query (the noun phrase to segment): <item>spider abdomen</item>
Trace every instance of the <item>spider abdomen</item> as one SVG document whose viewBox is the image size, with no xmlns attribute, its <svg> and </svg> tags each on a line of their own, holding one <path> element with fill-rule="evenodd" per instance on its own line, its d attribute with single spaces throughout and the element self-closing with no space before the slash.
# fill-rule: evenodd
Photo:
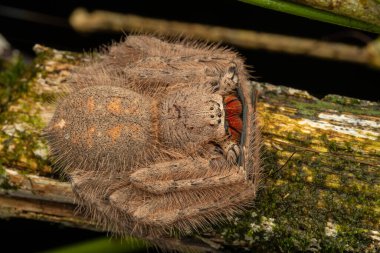
<svg viewBox="0 0 380 253">
<path fill-rule="evenodd" d="M 146 159 L 141 153 L 141 150 L 147 149 L 152 141 L 154 125 L 154 118 L 151 111 L 154 106 L 154 102 L 135 92 L 120 87 L 92 86 L 83 89 L 67 97 L 57 108 L 56 112 L 49 125 L 48 129 L 50 133 L 48 137 L 52 145 L 53 152 L 57 150 L 61 153 L 65 153 L 67 158 L 85 167 L 93 166 L 100 167 L 105 165 L 121 169 L 125 166 L 131 166 L 130 161 L 138 162 L 139 158 Z"/>
</svg>

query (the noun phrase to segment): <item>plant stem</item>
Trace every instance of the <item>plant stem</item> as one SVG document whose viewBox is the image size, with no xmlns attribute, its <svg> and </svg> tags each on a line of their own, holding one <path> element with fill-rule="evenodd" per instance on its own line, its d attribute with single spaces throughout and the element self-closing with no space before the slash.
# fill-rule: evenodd
<svg viewBox="0 0 380 253">
<path fill-rule="evenodd" d="M 362 21 L 352 18 L 340 15 L 326 11 L 298 4 L 280 0 L 239 0 L 247 3 L 254 5 L 274 10 L 307 18 L 334 24 L 348 27 L 362 30 L 376 33 L 380 33 L 380 26 L 378 25 Z"/>
<path fill-rule="evenodd" d="M 326 59 L 346 61 L 369 65 L 370 67 L 380 68 L 380 50 L 373 46 L 367 47 L 360 47 L 338 43 L 334 43 L 269 33 L 257 32 L 250 30 L 236 29 L 198 24 L 163 20 L 123 14 L 107 11 L 97 10 L 90 13 L 86 10 L 82 8 L 78 8 L 71 14 L 70 23 L 77 31 L 83 32 L 108 31 L 138 31 L 150 33 L 156 33 L 174 36 L 179 34 L 196 39 L 200 39 L 212 42 L 219 42 L 221 41 L 246 48 L 255 49 L 262 49 L 270 51 L 300 55 L 304 55 Z"/>
<path fill-rule="evenodd" d="M 141 251 L 146 251 L 147 247 L 146 243 L 134 238 L 127 238 L 122 241 L 118 240 L 116 241 L 109 238 L 101 238 L 89 241 L 86 241 L 63 247 L 46 251 L 43 253 L 75 253 L 79 252 L 84 253 L 100 253 L 104 252 L 111 253 L 129 253 Z"/>
</svg>

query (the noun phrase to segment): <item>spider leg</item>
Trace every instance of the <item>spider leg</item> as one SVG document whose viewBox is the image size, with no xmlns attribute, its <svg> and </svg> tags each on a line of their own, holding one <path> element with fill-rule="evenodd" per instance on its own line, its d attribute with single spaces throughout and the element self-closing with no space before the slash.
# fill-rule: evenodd
<svg viewBox="0 0 380 253">
<path fill-rule="evenodd" d="M 75 171 L 70 174 L 70 180 L 72 187 L 73 192 L 79 205 L 84 205 L 88 207 L 88 214 L 93 215 L 97 215 L 89 210 L 106 210 L 107 206 L 106 204 L 107 200 L 104 196 L 110 186 L 112 181 L 103 176 L 101 177 L 97 176 L 95 171 Z"/>
<path fill-rule="evenodd" d="M 124 42 L 112 46 L 109 51 L 102 60 L 102 64 L 97 67 L 106 68 L 108 72 L 117 73 L 122 72 L 126 78 L 133 81 L 137 80 L 144 82 L 158 83 L 162 85 L 195 84 L 202 85 L 207 84 L 211 84 L 214 92 L 218 90 L 225 93 L 236 87 L 239 79 L 247 79 L 247 75 L 243 61 L 236 53 L 230 50 L 204 44 L 184 41 L 178 41 L 173 43 L 167 42 L 151 36 L 128 36 Z"/>
<path fill-rule="evenodd" d="M 169 89 L 167 88 L 181 89 L 184 87 L 195 87 L 203 89 L 211 93 L 226 94 L 237 88 L 241 80 L 247 80 L 247 74 L 245 73 L 244 66 L 240 58 L 221 58 L 211 59 L 207 56 L 196 57 L 169 59 L 162 57 L 148 57 L 135 62 L 131 66 L 121 65 L 112 66 L 114 65 L 103 62 L 92 65 L 77 72 L 74 79 L 74 87 L 82 89 L 87 86 L 103 85 L 118 86 L 131 89 L 137 92 L 144 92 L 153 93 L 158 89 Z M 112 58 L 106 55 L 105 59 Z M 117 58 L 112 60 L 117 61 Z"/>
<path fill-rule="evenodd" d="M 138 188 L 154 194 L 163 194 L 171 192 L 185 191 L 231 185 L 244 182 L 245 177 L 244 173 L 235 166 L 230 168 L 226 168 L 223 170 L 216 169 L 211 167 L 212 166 L 208 160 L 201 158 L 189 158 L 168 162 L 158 163 L 145 168 L 138 169 L 138 170 L 130 175 L 130 181 L 132 185 Z"/>
<path fill-rule="evenodd" d="M 217 93 L 222 94 L 226 94 L 231 93 L 231 91 L 237 88 L 239 84 L 239 80 L 238 67 L 236 63 L 237 62 L 229 62 L 224 73 L 221 77 L 216 88 Z"/>
<path fill-rule="evenodd" d="M 239 146 L 236 141 L 230 140 L 225 140 L 221 145 L 222 148 L 226 158 L 229 164 L 234 165 L 238 164 L 238 162 L 240 155 L 241 151 Z"/>
<path fill-rule="evenodd" d="M 180 198 L 185 196 L 162 196 L 158 195 L 146 202 L 142 202 L 140 206 L 135 209 L 131 214 L 133 218 L 137 222 L 151 226 L 163 227 L 170 228 L 175 227 L 185 231 L 192 227 L 201 227 L 211 222 L 215 222 L 221 217 L 222 212 L 224 216 L 232 216 L 246 207 L 250 205 L 255 197 L 256 191 L 249 183 L 235 183 L 227 188 L 223 187 L 218 187 L 214 189 L 207 190 L 204 194 L 202 198 L 185 201 L 179 204 L 175 202 L 175 198 Z M 122 192 L 117 192 L 114 194 L 120 198 Z M 119 208 L 126 208 L 118 203 L 117 203 Z M 188 195 L 193 193 L 189 192 Z"/>
<path fill-rule="evenodd" d="M 125 189 L 129 188 L 125 184 L 121 184 L 121 179 L 109 173 L 101 173 L 94 171 L 77 170 L 70 173 L 70 179 L 75 197 L 79 207 L 77 210 L 82 214 L 97 222 L 98 225 L 107 230 L 122 234 L 125 233 L 126 229 L 131 230 L 133 225 L 132 219 L 128 212 L 117 209 L 110 205 L 109 196 L 121 187 Z M 130 207 L 133 207 L 133 201 L 130 201 Z"/>
<path fill-rule="evenodd" d="M 169 43 L 150 36 L 128 36 L 124 42 L 111 46 L 108 52 L 105 52 L 100 61 L 78 71 L 73 79 L 73 90 L 80 89 L 87 86 L 102 85 L 118 86 L 128 88 L 138 92 L 154 93 L 157 87 L 166 89 L 170 87 L 181 89 L 188 86 L 203 88 L 213 93 L 226 94 L 230 92 L 238 86 L 240 82 L 244 82 L 249 79 L 243 61 L 235 52 L 214 46 L 200 45 L 194 47 L 194 43 L 184 42 Z"/>
<path fill-rule="evenodd" d="M 130 67 L 117 68 L 106 70 L 111 72 L 116 71 L 121 71 L 125 77 L 131 81 L 140 80 L 137 82 L 146 83 L 148 82 L 157 84 L 167 88 L 170 87 L 183 87 L 190 86 L 203 87 L 215 93 L 227 94 L 237 87 L 240 79 L 245 80 L 247 76 L 244 70 L 244 66 L 239 58 L 234 59 L 222 58 L 211 59 L 207 56 L 200 56 L 196 57 L 168 59 L 163 57 L 145 58 L 135 63 Z"/>
<path fill-rule="evenodd" d="M 210 60 L 228 59 L 230 61 L 238 57 L 236 53 L 228 49 L 216 46 L 212 46 L 202 43 L 191 41 L 179 41 L 175 42 L 166 41 L 150 36 L 129 36 L 122 42 L 114 45 L 109 49 L 110 60 L 116 59 L 120 66 L 128 65 L 144 58 L 160 58 L 158 57 L 183 60 L 190 59 L 196 59 L 200 61 Z"/>
</svg>

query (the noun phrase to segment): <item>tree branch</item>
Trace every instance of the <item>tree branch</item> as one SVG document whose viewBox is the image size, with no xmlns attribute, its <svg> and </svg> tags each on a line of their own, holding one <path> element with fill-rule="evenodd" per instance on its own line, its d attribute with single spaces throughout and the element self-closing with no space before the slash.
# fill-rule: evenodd
<svg viewBox="0 0 380 253">
<path fill-rule="evenodd" d="M 253 82 L 261 94 L 258 106 L 264 137 L 264 148 L 265 178 L 254 208 L 233 220 L 210 231 L 179 240 L 174 239 L 167 243 L 176 248 L 181 246 L 212 251 L 247 248 L 268 251 L 303 251 L 310 250 L 321 251 L 330 250 L 366 252 L 376 252 L 380 247 L 380 104 L 372 102 L 332 95 L 320 100 L 311 96 L 307 92 L 285 87 Z M 95 225 L 82 217 L 73 215 L 75 206 L 70 185 L 57 179 L 51 169 L 47 154 L 47 145 L 40 134 L 54 112 L 54 103 L 49 102 L 65 91 L 64 87 L 71 70 L 77 65 L 88 60 L 84 55 L 56 50 L 36 45 L 37 56 L 32 66 L 21 72 L 13 67 L 9 68 L 6 75 L 17 75 L 19 77 L 7 79 L 14 88 L 14 94 L 6 100 L 8 105 L 0 114 L 0 217 L 19 217 L 51 221 L 89 229 L 97 229 Z"/>
<path fill-rule="evenodd" d="M 245 48 L 256 49 L 261 49 L 276 52 L 308 56 L 332 60 L 347 61 L 366 65 L 380 69 L 380 42 L 376 40 L 370 43 L 365 47 L 361 47 L 339 43 L 327 42 L 310 39 L 252 31 L 252 30 L 235 29 L 222 27 L 187 23 L 149 18 L 128 14 L 122 14 L 113 12 L 98 10 L 91 13 L 82 8 L 78 8 L 72 14 L 70 18 L 70 23 L 76 30 L 81 32 L 112 31 L 120 32 L 125 31 L 136 31 L 169 35 L 176 36 L 183 34 L 189 37 L 215 42 L 222 41 Z"/>
</svg>

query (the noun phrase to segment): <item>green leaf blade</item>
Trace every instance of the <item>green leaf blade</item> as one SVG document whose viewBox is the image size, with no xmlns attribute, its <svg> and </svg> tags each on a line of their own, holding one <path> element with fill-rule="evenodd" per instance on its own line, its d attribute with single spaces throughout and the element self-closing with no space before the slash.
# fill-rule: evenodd
<svg viewBox="0 0 380 253">
<path fill-rule="evenodd" d="M 380 26 L 355 19 L 326 11 L 298 4 L 285 1 L 277 0 L 240 0 L 240 1 L 261 7 L 290 14 L 307 18 L 315 20 L 329 23 L 362 30 L 380 34 Z"/>
</svg>

